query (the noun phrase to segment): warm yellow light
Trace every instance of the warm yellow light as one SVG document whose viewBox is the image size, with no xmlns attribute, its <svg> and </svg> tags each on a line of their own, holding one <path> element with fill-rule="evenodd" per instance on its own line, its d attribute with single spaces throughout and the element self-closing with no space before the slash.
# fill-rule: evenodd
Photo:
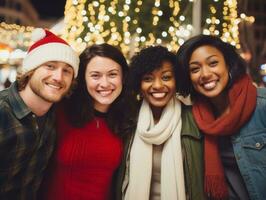
<svg viewBox="0 0 266 200">
<path fill-rule="evenodd" d="M 66 27 L 64 36 L 77 51 L 82 51 L 85 46 L 90 45 L 94 43 L 105 42 L 118 46 L 128 56 L 134 47 L 136 51 L 143 46 L 158 44 L 163 44 L 172 50 L 177 50 L 181 43 L 191 36 L 193 29 L 190 21 L 191 17 L 180 12 L 182 0 L 168 0 L 166 4 L 161 0 L 152 0 L 150 11 L 151 16 L 149 26 L 149 31 L 147 34 L 147 27 L 143 27 L 143 20 L 147 20 L 140 17 L 143 11 L 143 7 L 146 1 L 142 0 L 127 0 L 123 1 L 113 0 L 108 1 L 104 0 L 94 0 L 90 1 L 82 0 L 67 0 L 65 11 L 65 19 Z M 223 3 L 223 9 L 219 11 L 217 5 L 218 0 L 214 0 L 210 5 L 208 11 L 210 15 L 205 20 L 206 24 L 203 30 L 203 34 L 213 34 L 218 36 L 236 46 L 239 44 L 238 33 L 238 27 L 239 20 L 237 10 L 237 5 L 236 0 L 225 0 Z M 169 14 L 169 22 L 163 30 L 161 27 L 165 14 Z M 165 7 L 168 4 L 169 13 L 165 13 L 162 3 Z M 255 21 L 251 16 L 243 18 L 248 21 Z M 217 14 L 223 12 L 223 18 L 218 18 Z M 195 1 L 190 0 L 189 3 L 192 5 Z M 83 33 L 85 29 L 87 32 Z M 157 33 L 159 29 L 161 32 Z"/>
</svg>

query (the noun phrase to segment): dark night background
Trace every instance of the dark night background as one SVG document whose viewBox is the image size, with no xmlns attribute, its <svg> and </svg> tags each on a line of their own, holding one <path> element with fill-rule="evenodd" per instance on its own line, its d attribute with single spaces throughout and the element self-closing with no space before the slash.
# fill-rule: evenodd
<svg viewBox="0 0 266 200">
<path fill-rule="evenodd" d="M 64 9 L 66 1 L 67 0 L 30 0 L 34 7 L 37 11 L 41 19 L 55 19 L 60 18 L 64 16 Z"/>
</svg>

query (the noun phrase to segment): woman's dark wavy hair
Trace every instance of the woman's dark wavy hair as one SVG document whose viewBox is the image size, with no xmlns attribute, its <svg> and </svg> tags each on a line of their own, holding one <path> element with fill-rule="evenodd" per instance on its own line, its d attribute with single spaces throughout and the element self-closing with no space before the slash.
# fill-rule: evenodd
<svg viewBox="0 0 266 200">
<path fill-rule="evenodd" d="M 98 56 L 107 58 L 111 59 L 120 65 L 122 70 L 123 82 L 123 88 L 121 94 L 117 98 L 111 105 L 108 111 L 107 116 L 107 121 L 108 125 L 115 133 L 119 134 L 121 126 L 126 118 L 126 110 L 127 104 L 126 95 L 125 80 L 127 79 L 128 71 L 128 65 L 126 60 L 120 50 L 111 45 L 104 43 L 105 44 L 93 45 L 88 47 L 81 53 L 80 58 L 80 62 L 78 74 L 77 79 L 77 84 L 75 89 L 70 97 L 65 99 L 63 103 L 64 105 L 65 112 L 70 123 L 75 127 L 81 127 L 94 118 L 94 106 L 93 99 L 87 90 L 85 75 L 87 65 L 94 57 Z"/>
<path fill-rule="evenodd" d="M 219 50 L 222 54 L 225 60 L 228 70 L 231 75 L 230 80 L 227 87 L 228 88 L 239 78 L 246 73 L 247 65 L 246 63 L 237 52 L 234 46 L 222 41 L 221 39 L 215 36 L 205 35 L 200 35 L 193 37 L 188 40 L 181 46 L 177 52 L 176 63 L 176 68 L 175 66 L 176 74 L 177 89 L 178 93 L 184 96 L 188 96 L 190 93 L 192 98 L 196 96 L 197 92 L 193 88 L 190 78 L 189 63 L 191 56 L 194 50 L 202 46 L 210 46 L 214 47 Z"/>
<path fill-rule="evenodd" d="M 160 46 L 150 46 L 145 48 L 144 48 L 138 53 L 137 53 L 132 57 L 130 65 L 129 85 L 130 89 L 134 92 L 135 95 L 139 93 L 140 93 L 140 89 L 141 81 L 144 75 L 153 71 L 156 69 L 159 69 L 164 61 L 168 61 L 173 64 L 174 67 L 175 65 L 175 54 L 169 51 L 166 47 Z"/>
</svg>

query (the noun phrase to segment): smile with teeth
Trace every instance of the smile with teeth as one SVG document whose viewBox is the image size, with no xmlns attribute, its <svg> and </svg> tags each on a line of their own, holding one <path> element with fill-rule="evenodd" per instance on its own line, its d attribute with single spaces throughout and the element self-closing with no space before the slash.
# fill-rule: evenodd
<svg viewBox="0 0 266 200">
<path fill-rule="evenodd" d="M 110 95 L 112 92 L 112 90 L 101 90 L 103 91 L 98 91 L 99 94 L 104 97 Z"/>
<path fill-rule="evenodd" d="M 47 83 L 46 85 L 53 89 L 57 89 L 57 90 L 61 89 L 61 86 L 57 84 L 55 85 L 56 84 Z"/>
<path fill-rule="evenodd" d="M 217 81 L 210 81 L 212 82 L 204 83 L 201 85 L 205 88 L 203 89 L 210 90 L 212 89 L 216 86 L 217 82 Z"/>
<path fill-rule="evenodd" d="M 154 93 L 151 93 L 151 95 L 155 98 L 161 98 L 165 97 L 167 93 L 165 92 L 158 92 Z"/>
</svg>

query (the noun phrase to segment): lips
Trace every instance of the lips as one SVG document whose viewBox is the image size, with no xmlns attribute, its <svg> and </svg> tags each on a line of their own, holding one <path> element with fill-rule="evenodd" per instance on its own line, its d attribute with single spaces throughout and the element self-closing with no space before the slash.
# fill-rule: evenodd
<svg viewBox="0 0 266 200">
<path fill-rule="evenodd" d="M 103 97 L 105 97 L 111 94 L 112 92 L 112 90 L 101 90 L 103 91 L 98 91 L 99 94 Z"/>
<path fill-rule="evenodd" d="M 164 98 L 165 97 L 167 93 L 165 92 L 159 92 L 155 93 L 151 93 L 151 95 L 155 98 Z"/>
<path fill-rule="evenodd" d="M 217 83 L 217 81 L 211 81 L 207 83 L 204 83 L 202 84 L 203 88 L 207 90 L 211 90 L 211 89 L 215 88 L 215 87 Z"/>
<path fill-rule="evenodd" d="M 45 84 L 50 88 L 58 90 L 60 90 L 62 87 L 60 84 L 48 83 Z"/>
</svg>

